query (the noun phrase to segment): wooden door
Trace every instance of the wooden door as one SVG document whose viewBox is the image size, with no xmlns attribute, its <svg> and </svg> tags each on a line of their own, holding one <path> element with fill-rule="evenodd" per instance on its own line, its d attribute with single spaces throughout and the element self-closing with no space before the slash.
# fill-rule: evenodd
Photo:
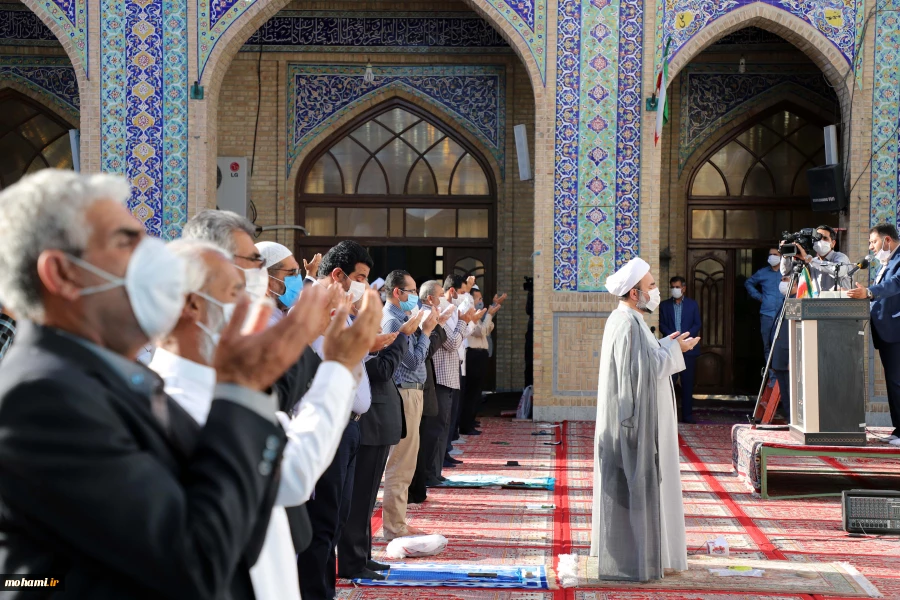
<svg viewBox="0 0 900 600">
<path fill-rule="evenodd" d="M 457 274 L 464 277 L 475 276 L 477 285 L 482 292 L 485 305 L 489 306 L 496 291 L 496 283 L 493 248 L 465 248 L 443 247 L 445 277 L 450 274 Z M 498 333 L 496 326 L 492 335 L 493 351 L 484 384 L 484 390 L 488 391 L 496 389 L 496 344 Z M 505 304 L 502 310 L 509 310 L 509 305 Z M 504 332 L 499 332 L 500 336 Z"/>
<path fill-rule="evenodd" d="M 689 293 L 699 304 L 702 322 L 702 352 L 697 361 L 695 394 L 733 394 L 733 348 L 734 264 L 733 250 L 717 249 L 695 249 L 688 252 L 689 276 Z"/>
</svg>

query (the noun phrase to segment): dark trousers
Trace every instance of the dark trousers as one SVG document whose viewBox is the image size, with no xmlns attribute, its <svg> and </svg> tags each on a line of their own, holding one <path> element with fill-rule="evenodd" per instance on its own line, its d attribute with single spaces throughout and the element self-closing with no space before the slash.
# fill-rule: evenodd
<svg viewBox="0 0 900 600">
<path fill-rule="evenodd" d="M 350 512 L 360 435 L 358 422 L 352 420 L 345 429 L 334 460 L 315 485 L 314 497 L 306 503 L 313 530 L 312 540 L 308 548 L 298 555 L 298 571 L 301 595 L 305 600 L 332 600 L 335 595 L 336 571 L 335 549 Z"/>
<path fill-rule="evenodd" d="M 694 384 L 695 380 L 696 362 L 697 356 L 692 356 L 684 355 L 685 370 L 677 374 L 673 375 L 673 384 L 680 379 L 681 393 L 681 421 L 689 421 L 692 417 L 692 408 Z"/>
<path fill-rule="evenodd" d="M 438 416 L 423 418 L 427 432 L 422 438 L 421 445 L 427 446 L 425 455 L 427 459 L 426 464 L 428 468 L 427 475 L 431 478 L 436 478 L 441 474 L 450 424 L 454 389 L 440 385 L 436 385 L 436 392 L 438 403 Z"/>
<path fill-rule="evenodd" d="M 446 452 L 449 453 L 453 448 L 452 441 L 459 439 L 458 433 L 462 402 L 463 391 L 467 385 L 467 376 L 460 375 L 460 390 L 454 390 L 449 431 L 446 441 Z"/>
<path fill-rule="evenodd" d="M 779 387 L 780 397 L 779 405 L 788 423 L 790 423 L 790 379 L 788 370 L 773 370 L 777 382 Z"/>
<path fill-rule="evenodd" d="M 764 355 L 763 354 L 764 365 L 768 359 L 771 348 L 772 341 L 773 327 L 777 316 L 770 316 L 760 314 L 760 320 L 761 334 L 763 343 Z"/>
<path fill-rule="evenodd" d="M 474 429 L 477 412 L 480 405 L 489 362 L 489 355 L 487 350 L 469 348 L 467 352 L 467 370 L 466 383 L 463 394 L 459 424 L 459 429 L 461 433 Z"/>
<path fill-rule="evenodd" d="M 877 345 L 885 374 L 887 389 L 888 401 L 892 424 L 894 428 L 893 435 L 900 435 L 900 343 L 887 343 L 879 341 Z M 873 327 L 873 334 L 875 335 Z"/>
<path fill-rule="evenodd" d="M 429 476 L 429 460 L 430 456 L 428 447 L 425 440 L 425 436 L 428 435 L 428 425 L 426 420 L 435 417 L 422 416 L 419 428 L 420 442 L 415 472 L 408 491 L 408 504 L 421 503 L 426 501 L 427 497 L 427 488 L 426 483 Z"/>
<path fill-rule="evenodd" d="M 340 577 L 348 578 L 361 572 L 366 566 L 371 557 L 372 538 L 371 523 L 378 492 L 390 451 L 391 446 L 387 445 L 370 446 L 361 444 L 356 461 L 352 497 L 349 516 L 342 532 L 338 545 L 338 573 Z"/>
</svg>

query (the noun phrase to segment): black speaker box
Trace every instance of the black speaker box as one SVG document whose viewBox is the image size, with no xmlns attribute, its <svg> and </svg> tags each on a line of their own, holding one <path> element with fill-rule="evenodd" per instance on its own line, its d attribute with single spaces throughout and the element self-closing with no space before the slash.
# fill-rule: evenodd
<svg viewBox="0 0 900 600">
<path fill-rule="evenodd" d="M 846 197 L 844 193 L 843 176 L 842 167 L 838 164 L 812 168 L 807 171 L 807 175 L 811 200 L 811 210 L 818 212 L 832 212 L 844 210 L 848 207 Z"/>
</svg>

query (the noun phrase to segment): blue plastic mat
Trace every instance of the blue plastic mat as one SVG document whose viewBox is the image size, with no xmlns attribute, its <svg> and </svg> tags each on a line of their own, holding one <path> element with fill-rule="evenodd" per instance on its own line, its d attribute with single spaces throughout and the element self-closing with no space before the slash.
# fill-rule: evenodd
<svg viewBox="0 0 900 600">
<path fill-rule="evenodd" d="M 539 489 L 554 490 L 555 478 L 516 478 L 500 476 L 484 475 L 454 475 L 446 478 L 447 480 L 443 482 L 442 487 L 467 488 L 480 488 L 496 486 L 515 489 Z"/>
<path fill-rule="evenodd" d="M 464 587 L 544 590 L 550 589 L 544 565 L 526 566 L 499 566 L 476 564 L 468 564 L 396 563 L 391 565 L 391 570 L 384 573 L 386 580 L 353 579 L 354 584 L 368 586 L 409 587 Z"/>
</svg>

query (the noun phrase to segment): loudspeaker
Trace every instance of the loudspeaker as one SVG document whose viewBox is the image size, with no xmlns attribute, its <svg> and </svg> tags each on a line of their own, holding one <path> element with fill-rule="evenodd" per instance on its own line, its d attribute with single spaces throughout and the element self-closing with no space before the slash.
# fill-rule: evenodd
<svg viewBox="0 0 900 600">
<path fill-rule="evenodd" d="M 847 200 L 844 193 L 843 176 L 840 164 L 833 164 L 820 167 L 811 168 L 807 171 L 807 175 L 811 200 L 811 210 L 818 212 L 832 212 L 847 209 Z"/>
<path fill-rule="evenodd" d="M 524 124 L 514 126 L 514 131 L 519 171 L 520 180 L 526 181 L 532 178 L 527 140 L 527 130 Z"/>
</svg>

